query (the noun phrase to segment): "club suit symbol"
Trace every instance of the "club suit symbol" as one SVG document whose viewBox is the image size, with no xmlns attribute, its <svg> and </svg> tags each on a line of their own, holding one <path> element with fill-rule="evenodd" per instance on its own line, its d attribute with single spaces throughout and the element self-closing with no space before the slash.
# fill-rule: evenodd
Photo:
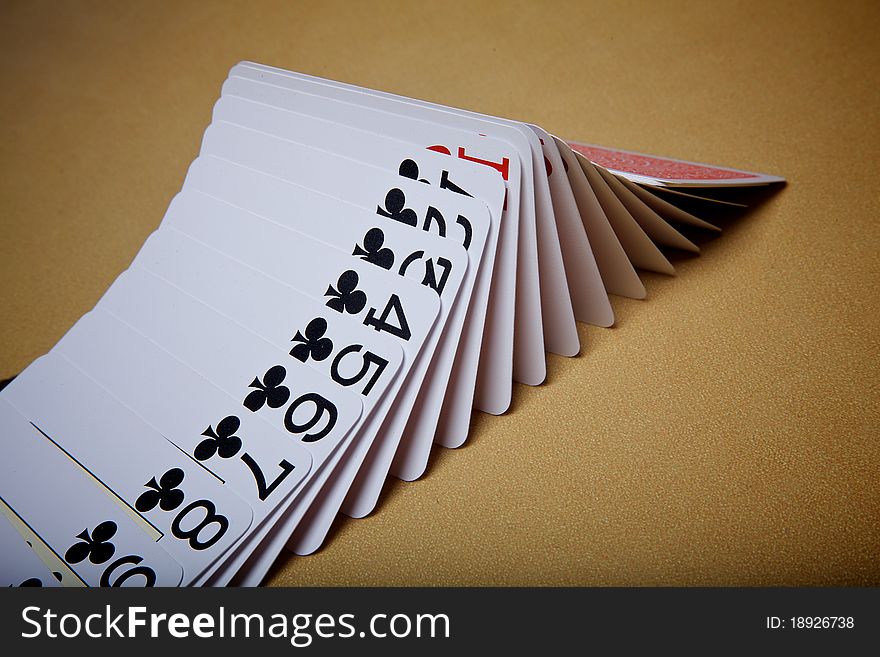
<svg viewBox="0 0 880 657">
<path fill-rule="evenodd" d="M 184 479 L 184 471 L 178 468 L 172 468 L 162 475 L 158 482 L 155 477 L 145 484 L 149 490 L 141 494 L 135 502 L 135 507 L 138 511 L 145 512 L 151 511 L 158 505 L 162 511 L 171 511 L 177 508 L 184 500 L 184 492 L 178 488 Z"/>
<path fill-rule="evenodd" d="M 300 342 L 289 351 L 290 355 L 304 363 L 310 358 L 316 361 L 324 361 L 333 351 L 333 341 L 324 336 L 328 326 L 326 320 L 320 316 L 309 322 L 304 332 L 297 331 L 291 342 Z"/>
<path fill-rule="evenodd" d="M 400 176 L 421 182 L 429 185 L 428 179 L 419 179 L 419 168 L 417 163 L 411 159 L 404 159 L 399 166 L 398 172 Z"/>
<path fill-rule="evenodd" d="M 212 458 L 215 454 L 224 459 L 234 457 L 240 450 L 242 446 L 242 440 L 235 434 L 240 427 L 240 419 L 235 416 L 228 416 L 217 424 L 216 430 L 210 426 L 201 434 L 207 438 L 199 443 L 194 451 L 194 457 L 199 461 L 204 461 Z"/>
<path fill-rule="evenodd" d="M 338 278 L 336 287 L 329 285 L 324 297 L 332 297 L 325 303 L 328 307 L 341 313 L 358 314 L 365 307 L 367 300 L 366 294 L 356 289 L 359 282 L 359 276 L 355 271 L 347 270 Z"/>
<path fill-rule="evenodd" d="M 378 228 L 372 228 L 365 235 L 363 239 L 363 246 L 356 245 L 352 254 L 361 258 L 361 259 L 383 268 L 389 270 L 393 267 L 395 258 L 393 251 L 389 248 L 383 248 L 385 236 L 382 230 Z"/>
<path fill-rule="evenodd" d="M 42 582 L 39 578 L 33 577 L 35 578 L 30 578 L 24 581 L 19 584 L 19 588 L 25 587 L 42 587 Z"/>
<path fill-rule="evenodd" d="M 405 207 L 406 199 L 404 192 L 397 188 L 392 188 L 386 195 L 384 201 L 384 208 L 381 206 L 377 206 L 377 214 L 416 228 L 418 223 L 418 219 L 414 210 Z"/>
<path fill-rule="evenodd" d="M 246 396 L 243 405 L 254 413 L 266 405 L 270 408 L 278 408 L 284 405 L 290 397 L 290 390 L 285 386 L 281 385 L 286 376 L 286 369 L 280 365 L 272 366 L 265 374 L 261 383 L 259 377 L 255 377 L 249 388 L 256 388 Z"/>
<path fill-rule="evenodd" d="M 112 521 L 106 521 L 96 526 L 91 533 L 86 529 L 76 536 L 81 540 L 70 547 L 65 554 L 65 560 L 69 563 L 74 564 L 79 563 L 87 559 L 94 564 L 102 564 L 109 560 L 115 552 L 115 546 L 110 541 L 117 531 L 117 524 Z"/>
</svg>

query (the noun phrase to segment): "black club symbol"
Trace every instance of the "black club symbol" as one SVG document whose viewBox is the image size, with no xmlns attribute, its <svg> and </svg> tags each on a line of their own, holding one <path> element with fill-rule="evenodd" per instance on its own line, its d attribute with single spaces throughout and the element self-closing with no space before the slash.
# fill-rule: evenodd
<svg viewBox="0 0 880 657">
<path fill-rule="evenodd" d="M 367 302 L 367 298 L 365 293 L 356 289 L 359 282 L 359 276 L 355 271 L 347 270 L 341 274 L 337 282 L 337 289 L 330 285 L 324 295 L 333 297 L 326 302 L 327 306 L 341 313 L 357 314 L 363 309 Z"/>
<path fill-rule="evenodd" d="M 68 563 L 75 564 L 83 561 L 88 558 L 92 564 L 101 564 L 109 560 L 115 552 L 115 546 L 109 542 L 117 531 L 117 524 L 112 521 L 105 521 L 94 528 L 91 533 L 86 529 L 75 537 L 82 539 L 70 547 L 65 554 L 65 559 Z"/>
<path fill-rule="evenodd" d="M 377 214 L 414 227 L 418 225 L 418 219 L 414 210 L 405 207 L 406 199 L 404 192 L 397 188 L 393 188 L 386 194 L 385 201 L 385 207 L 377 206 Z"/>
<path fill-rule="evenodd" d="M 224 459 L 230 458 L 236 455 L 242 447 L 242 440 L 234 434 L 240 428 L 240 419 L 235 416 L 228 416 L 217 424 L 216 430 L 210 426 L 201 434 L 207 438 L 199 443 L 193 453 L 195 458 L 199 461 L 205 461 L 216 455 Z"/>
<path fill-rule="evenodd" d="M 20 584 L 19 583 L 19 587 L 42 587 L 42 581 L 37 577 L 27 579 Z"/>
<path fill-rule="evenodd" d="M 290 355 L 305 363 L 310 357 L 315 361 L 321 361 L 325 359 L 332 353 L 333 343 L 329 338 L 323 337 L 328 327 L 325 319 L 319 317 L 310 321 L 305 330 L 305 335 L 298 330 L 291 342 L 300 342 L 290 350 Z"/>
<path fill-rule="evenodd" d="M 419 179 L 419 171 L 418 164 L 411 159 L 406 159 L 401 162 L 398 172 L 400 176 L 428 184 L 430 182 L 425 179 Z"/>
<path fill-rule="evenodd" d="M 178 507 L 184 500 L 184 492 L 177 487 L 182 483 L 185 476 L 183 470 L 174 467 L 162 475 L 158 482 L 155 477 L 145 484 L 149 490 L 141 494 L 136 501 L 135 507 L 138 511 L 147 512 L 153 509 L 158 505 L 163 511 L 171 511 Z"/>
<path fill-rule="evenodd" d="M 352 254 L 359 257 L 364 260 L 387 270 L 391 269 L 394 263 L 394 254 L 392 250 L 388 248 L 382 248 L 384 243 L 385 237 L 383 231 L 378 228 L 372 228 L 365 235 L 363 241 L 363 246 L 356 245 Z"/>
<path fill-rule="evenodd" d="M 280 385 L 286 377 L 286 369 L 279 364 L 270 368 L 264 375 L 262 383 L 257 376 L 250 385 L 254 390 L 247 395 L 243 403 L 244 406 L 253 412 L 260 410 L 264 404 L 271 408 L 278 408 L 285 404 L 289 398 L 290 392 L 286 386 Z"/>
</svg>

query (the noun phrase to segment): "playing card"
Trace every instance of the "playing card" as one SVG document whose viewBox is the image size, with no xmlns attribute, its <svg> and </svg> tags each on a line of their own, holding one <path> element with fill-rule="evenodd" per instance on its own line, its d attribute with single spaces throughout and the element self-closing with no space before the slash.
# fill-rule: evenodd
<svg viewBox="0 0 880 657">
<path fill-rule="evenodd" d="M 26 526 L 57 560 L 56 570 L 63 569 L 69 578 L 89 586 L 176 586 L 185 572 L 161 546 L 171 535 L 142 517 L 130 503 L 102 481 L 90 462 L 81 460 L 61 445 L 60 438 L 75 431 L 74 426 L 59 427 L 57 432 L 47 423 L 34 419 L 30 421 L 8 401 L 7 392 L 15 388 L 22 389 L 19 379 L 49 363 L 40 358 L 0 395 L 0 433 L 3 437 L 5 449 L 4 458 L 0 459 L 0 500 L 19 522 Z M 44 388 L 36 397 L 45 404 L 53 390 Z M 104 410 L 104 406 L 86 407 L 97 416 Z M 179 532 L 189 533 L 182 524 L 174 524 Z M 117 454 L 123 464 L 127 455 Z M 165 506 L 172 502 L 165 494 Z M 7 564 L 7 553 L 4 549 L 3 560 Z"/>
<path fill-rule="evenodd" d="M 387 270 L 412 275 L 411 269 L 420 275 L 415 279 L 439 293 L 449 313 L 431 367 L 430 379 L 433 384 L 420 391 L 429 408 L 440 409 L 446 389 L 466 385 L 464 381 L 449 381 L 452 369 L 462 350 L 462 334 L 467 316 L 482 312 L 485 320 L 486 296 L 482 294 L 476 305 L 474 286 L 480 264 L 480 247 L 484 246 L 488 224 L 469 223 L 468 266 L 462 277 L 461 287 L 454 304 L 446 287 L 449 281 L 451 262 L 436 248 L 440 240 L 432 235 L 423 236 L 422 231 L 339 200 L 215 157 L 202 156 L 191 166 L 187 179 L 187 189 L 196 189 L 238 207 L 247 207 L 257 214 L 278 224 L 304 233 L 345 250 L 359 259 Z M 433 436 L 437 428 L 425 414 L 414 414 L 413 420 L 422 419 L 427 425 L 421 430 Z M 477 366 L 478 353 L 467 362 L 475 370 Z M 335 217 L 329 221 L 314 222 L 312 217 Z M 469 394 L 473 398 L 473 378 Z M 439 409 L 432 414 L 435 423 Z M 447 234 L 451 236 L 453 228 L 449 226 Z M 480 219 L 489 221 L 485 213 Z M 465 416 L 470 417 L 469 407 Z"/>
<path fill-rule="evenodd" d="M 607 293 L 639 299 L 646 297 L 646 290 L 613 229 L 576 155 L 566 143 L 555 137 L 553 137 L 559 152 L 587 234 Z"/>
<path fill-rule="evenodd" d="M 0 512 L 8 523 L 25 542 L 36 556 L 51 573 L 53 577 L 62 587 L 80 588 L 88 586 L 51 547 L 10 507 L 0 497 Z"/>
<path fill-rule="evenodd" d="M 561 251 L 573 309 L 576 317 L 579 321 L 605 327 L 611 326 L 614 321 L 614 315 L 577 205 L 565 168 L 566 166 L 552 137 L 538 125 L 526 124 L 538 135 L 544 155 L 545 168 L 549 183 L 554 213 L 557 225 L 558 243 Z"/>
<path fill-rule="evenodd" d="M 699 248 L 675 229 L 631 191 L 615 176 L 601 167 L 595 166 L 596 170 L 624 207 L 636 221 L 648 237 L 656 244 L 692 252 L 699 253 Z"/>
<path fill-rule="evenodd" d="M 719 191 L 725 192 L 725 188 L 681 188 L 641 185 L 637 185 L 645 191 L 649 190 L 652 195 L 669 198 L 684 202 L 696 201 L 705 208 L 710 207 L 714 209 L 718 206 L 743 209 L 748 208 L 748 203 L 731 200 L 730 198 L 721 198 L 717 195 Z M 697 190 L 701 194 L 696 194 Z"/>
<path fill-rule="evenodd" d="M 148 425 L 62 356 L 50 353 L 34 362 L 3 390 L 2 396 L 68 455 L 85 468 L 104 489 L 125 505 L 141 527 L 183 568 L 183 585 L 190 584 L 233 546 L 250 528 L 253 515 L 251 508 L 202 465 Z M 42 506 L 44 513 L 57 515 L 53 508 Z M 18 510 L 19 504 L 10 500 L 7 504 Z"/>
<path fill-rule="evenodd" d="M 5 514 L 13 511 L 0 502 L 0 537 L 0 553 L 3 557 L 0 561 L 0 587 L 41 587 L 56 588 L 61 586 L 60 582 L 40 559 L 22 535 L 18 533 Z"/>
<path fill-rule="evenodd" d="M 396 173 L 399 177 L 419 182 L 445 192 L 433 198 L 443 198 L 449 193 L 480 200 L 499 221 L 504 205 L 505 184 L 494 171 L 470 161 L 452 158 L 420 146 L 410 138 L 405 129 L 412 124 L 402 117 L 384 112 L 378 112 L 242 78 L 229 78 L 223 85 L 223 95 L 215 104 L 212 117 L 214 122 L 225 122 L 250 128 L 307 146 L 329 152 Z M 462 131 L 441 125 L 414 122 L 414 126 L 433 131 L 438 136 L 467 136 Z M 504 143 L 482 138 L 478 142 L 485 147 L 504 148 Z"/>
<path fill-rule="evenodd" d="M 720 228 L 683 210 L 625 178 L 618 176 L 618 180 L 644 203 L 668 221 L 682 223 L 720 233 Z M 667 190 L 668 192 L 678 194 L 677 190 Z"/>
<path fill-rule="evenodd" d="M 256 359 L 290 361 L 289 376 L 311 391 L 327 392 L 345 402 L 351 417 L 363 399 L 378 401 L 393 384 L 403 361 L 403 350 L 397 341 L 372 331 L 303 294 L 184 235 L 163 231 L 147 244 L 134 267 L 123 273 L 101 299 L 98 308 L 107 310 L 232 394 L 252 391 L 254 375 L 240 375 L 254 368 Z M 328 453 L 330 440 L 321 440 L 320 459 Z"/>
<path fill-rule="evenodd" d="M 701 187 L 742 187 L 784 182 L 782 177 L 705 164 L 644 154 L 635 152 L 570 141 L 571 148 L 594 163 L 639 184 L 662 186 Z"/>
<path fill-rule="evenodd" d="M 218 253 L 212 259 L 198 252 L 211 250 L 193 240 L 179 240 L 173 255 L 154 241 L 142 251 L 140 261 L 181 287 L 211 302 L 217 308 L 259 332 L 272 343 L 282 345 L 285 354 L 297 364 L 302 360 L 323 373 L 337 385 L 357 391 L 363 400 L 365 413 L 346 438 L 353 438 L 353 445 L 342 454 L 339 449 L 327 461 L 327 466 L 309 481 L 309 487 L 297 500 L 297 509 L 287 513 L 277 532 L 283 535 L 278 549 L 285 544 L 298 520 L 306 510 L 315 518 L 315 499 L 319 494 L 322 502 L 326 495 L 322 488 L 332 472 L 335 481 L 341 474 L 334 471 L 337 465 L 349 471 L 347 482 L 349 486 L 371 442 L 376 436 L 400 386 L 393 373 L 402 366 L 403 352 L 396 342 L 329 310 L 318 302 L 302 296 L 294 290 Z M 199 303 L 186 311 L 183 331 L 156 319 L 154 315 L 188 306 L 182 290 L 177 294 L 148 292 L 146 278 L 154 275 L 133 267 L 122 278 L 138 278 L 141 288 L 137 297 L 151 300 L 149 305 L 127 303 L 126 289 L 112 290 L 101 299 L 102 305 L 138 327 L 153 339 L 176 352 L 185 353 L 193 367 L 217 382 L 234 379 L 241 357 L 217 359 L 212 349 L 201 342 L 202 328 L 208 324 L 218 342 L 229 344 L 239 343 L 244 330 L 235 323 L 219 321 L 207 307 Z M 322 541 L 347 491 L 346 486 L 328 518 L 309 522 L 324 522 Z M 260 547 L 260 559 L 272 564 L 272 551 Z M 313 330 L 319 321 L 320 331 Z M 263 294 L 252 294 L 256 288 Z M 184 256 L 175 260 L 171 255 Z"/>
<path fill-rule="evenodd" d="M 670 275 L 675 273 L 673 266 L 657 247 L 614 193 L 594 165 L 582 156 L 578 155 L 578 161 L 604 212 L 614 230 L 630 261 L 635 267 Z"/>
</svg>

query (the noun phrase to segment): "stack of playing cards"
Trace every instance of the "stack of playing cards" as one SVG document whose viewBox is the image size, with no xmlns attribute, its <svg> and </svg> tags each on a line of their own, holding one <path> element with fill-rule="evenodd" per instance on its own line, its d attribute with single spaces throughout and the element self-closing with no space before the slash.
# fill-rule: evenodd
<svg viewBox="0 0 880 657">
<path fill-rule="evenodd" d="M 463 111 L 246 62 L 231 69 L 197 157 L 159 227 L 90 313 L 0 393 L 4 458 L 0 460 L 2 585 L 124 586 L 259 584 L 284 547 L 304 556 L 320 547 L 339 512 L 360 518 L 372 512 L 388 475 L 412 481 L 424 473 L 433 444 L 457 448 L 467 439 L 473 409 L 499 415 L 509 409 L 513 381 L 536 386 L 546 379 L 545 352 L 573 356 L 582 350 L 575 321 L 610 327 L 614 318 L 608 295 L 646 296 L 636 269 L 674 273 L 663 249 L 699 250 L 675 225 L 718 230 L 654 191 L 662 187 L 684 195 L 706 187 L 770 184 L 781 178 L 565 143 L 536 126 Z"/>
</svg>

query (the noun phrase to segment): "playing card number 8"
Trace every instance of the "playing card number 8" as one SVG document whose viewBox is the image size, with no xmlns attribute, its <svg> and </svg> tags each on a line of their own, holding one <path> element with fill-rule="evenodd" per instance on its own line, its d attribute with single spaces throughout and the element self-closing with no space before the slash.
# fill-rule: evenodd
<svg viewBox="0 0 880 657">
<path fill-rule="evenodd" d="M 202 499 L 190 503 L 176 513 L 171 525 L 172 536 L 187 541 L 192 549 L 201 551 L 211 547 L 223 538 L 229 526 L 229 521 L 225 516 L 216 513 L 216 506 L 209 500 Z M 141 494 L 135 502 L 135 508 L 142 513 L 150 512 L 158 506 L 160 510 L 168 512 L 174 511 L 184 503 L 185 495 L 180 487 L 186 474 L 179 468 L 172 468 L 164 473 L 158 480 L 154 477 L 144 485 L 148 490 Z M 203 516 L 195 525 L 188 528 L 183 527 L 184 519 L 201 509 L 205 512 Z M 203 541 L 204 532 L 214 526 L 217 528 Z"/>
<path fill-rule="evenodd" d="M 187 540 L 191 548 L 195 550 L 205 550 L 217 543 L 225 534 L 229 526 L 229 520 L 224 516 L 216 513 L 216 506 L 210 500 L 198 500 L 191 503 L 178 513 L 171 525 L 172 533 L 177 539 Z M 198 509 L 202 509 L 206 512 L 203 518 L 189 530 L 182 527 L 183 520 Z M 206 540 L 201 540 L 200 536 L 211 526 L 217 527 Z"/>
</svg>

